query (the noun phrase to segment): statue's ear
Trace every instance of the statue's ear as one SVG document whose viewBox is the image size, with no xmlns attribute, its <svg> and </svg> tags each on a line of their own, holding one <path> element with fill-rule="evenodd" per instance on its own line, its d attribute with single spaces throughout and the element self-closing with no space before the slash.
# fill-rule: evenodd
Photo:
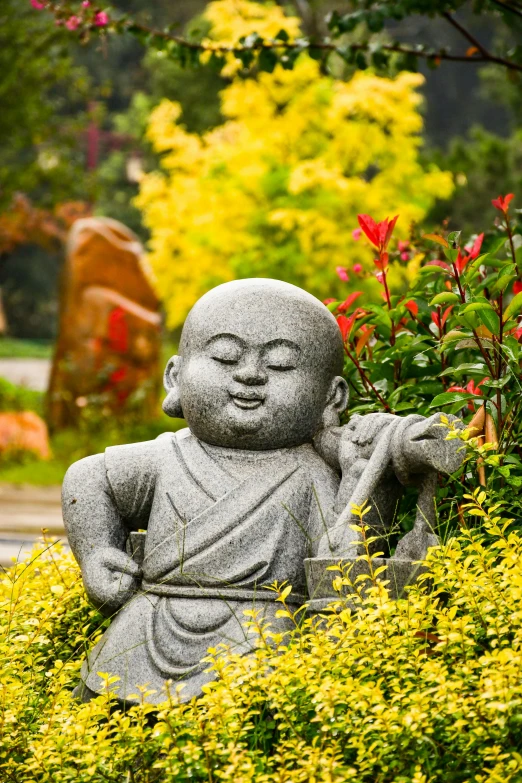
<svg viewBox="0 0 522 783">
<path fill-rule="evenodd" d="M 180 356 L 176 355 L 170 358 L 165 369 L 163 381 L 165 390 L 167 395 L 162 405 L 162 409 L 168 416 L 176 418 L 182 418 L 183 414 L 180 401 L 179 387 L 178 378 L 181 367 L 182 360 Z"/>
<path fill-rule="evenodd" d="M 349 393 L 347 384 L 343 377 L 338 376 L 333 379 L 330 387 L 326 406 L 323 415 L 322 423 L 324 428 L 339 426 L 341 413 L 345 410 L 348 404 Z"/>
</svg>

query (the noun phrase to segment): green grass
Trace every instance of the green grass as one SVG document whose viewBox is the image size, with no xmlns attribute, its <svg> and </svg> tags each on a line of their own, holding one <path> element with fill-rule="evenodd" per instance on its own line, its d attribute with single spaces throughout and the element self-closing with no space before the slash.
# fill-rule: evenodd
<svg viewBox="0 0 522 783">
<path fill-rule="evenodd" d="M 6 380 L 0 377 L 0 412 L 19 411 L 33 411 L 42 416 L 44 404 L 44 393 L 17 386 Z"/>
<path fill-rule="evenodd" d="M 54 343 L 46 341 L 25 340 L 7 337 L 0 337 L 0 358 L 51 358 L 53 353 Z"/>
</svg>

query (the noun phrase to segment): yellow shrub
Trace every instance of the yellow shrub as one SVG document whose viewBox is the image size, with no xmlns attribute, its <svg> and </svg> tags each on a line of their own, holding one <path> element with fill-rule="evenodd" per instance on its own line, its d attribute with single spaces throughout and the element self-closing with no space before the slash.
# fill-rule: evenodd
<svg viewBox="0 0 522 783">
<path fill-rule="evenodd" d="M 210 652 L 209 663 L 219 675 L 200 700 L 180 706 L 172 699 L 151 721 L 152 708 L 143 704 L 124 714 L 115 709 L 113 698 L 103 695 L 84 706 L 70 699 L 84 649 L 98 632 L 101 618 L 86 605 L 77 568 L 69 554 L 36 552 L 33 560 L 6 573 L 1 582 L 1 635 L 0 780 L 18 783 L 175 783 L 190 781 L 233 783 L 346 783 L 517 783 L 522 777 L 522 539 L 494 507 L 487 509 L 484 493 L 477 493 L 468 510 L 471 520 L 481 519 L 482 531 L 467 529 L 429 556 L 431 591 L 420 585 L 399 601 L 390 600 L 384 587 L 375 582 L 365 596 L 359 583 L 354 606 L 339 601 L 339 613 L 320 628 L 307 619 L 286 637 L 260 627 L 259 646 L 254 656 L 241 657 L 222 650 Z M 259 623 L 255 613 L 250 611 L 251 623 Z"/>
<path fill-rule="evenodd" d="M 180 107 L 169 101 L 162 102 L 151 115 L 148 136 L 162 158 L 162 170 L 145 175 L 137 201 L 151 234 L 150 259 L 156 275 L 158 290 L 165 302 L 170 327 L 181 323 L 197 298 L 212 286 L 237 277 L 270 276 L 294 282 L 322 298 L 335 295 L 335 267 L 361 263 L 371 269 L 372 252 L 365 241 L 356 242 L 352 236 L 357 213 L 367 212 L 379 219 L 400 212 L 397 234 L 406 238 L 410 221 L 420 221 L 437 198 L 447 198 L 453 189 L 451 175 L 435 168 L 423 169 L 418 154 L 422 126 L 417 89 L 424 79 L 418 74 L 404 73 L 391 80 L 360 72 L 347 83 L 320 74 L 318 64 L 303 54 L 291 72 L 278 66 L 272 74 L 262 72 L 257 79 L 236 79 L 221 94 L 224 124 L 201 136 L 186 132 L 179 122 Z M 207 13 L 217 32 L 227 41 L 259 26 L 259 14 L 267 14 L 266 26 L 274 35 L 281 26 L 281 9 L 241 0 L 214 2 Z M 289 32 L 296 34 L 295 18 Z"/>
</svg>

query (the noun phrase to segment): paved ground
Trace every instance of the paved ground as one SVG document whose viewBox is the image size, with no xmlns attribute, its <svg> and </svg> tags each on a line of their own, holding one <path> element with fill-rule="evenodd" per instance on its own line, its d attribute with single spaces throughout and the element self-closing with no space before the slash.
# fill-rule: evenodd
<svg viewBox="0 0 522 783">
<path fill-rule="evenodd" d="M 20 558 L 30 549 L 34 541 L 42 536 L 42 529 L 45 529 L 50 536 L 65 539 L 60 502 L 60 487 L 38 487 L 27 485 L 0 484 L 0 566 L 10 565 L 12 557 Z"/>
<path fill-rule="evenodd" d="M 0 377 L 4 378 L 12 383 L 38 391 L 46 391 L 48 384 L 51 366 L 51 361 L 48 359 L 32 359 L 14 358 L 12 359 L 0 358 Z"/>
</svg>

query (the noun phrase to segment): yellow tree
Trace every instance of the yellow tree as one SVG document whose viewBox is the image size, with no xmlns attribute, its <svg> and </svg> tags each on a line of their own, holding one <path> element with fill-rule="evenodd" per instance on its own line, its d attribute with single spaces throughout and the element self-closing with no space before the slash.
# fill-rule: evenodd
<svg viewBox="0 0 522 783">
<path fill-rule="evenodd" d="M 170 327 L 181 323 L 196 298 L 215 284 L 238 277 L 271 276 L 299 284 L 321 298 L 346 294 L 335 274 L 336 266 L 373 268 L 370 245 L 353 237 L 357 213 L 366 212 L 380 219 L 391 213 L 401 215 L 396 234 L 406 237 L 411 222 L 421 220 L 437 198 L 447 198 L 453 189 L 451 175 L 434 167 L 423 168 L 419 158 L 421 124 L 419 87 L 424 79 L 418 74 L 402 73 L 393 80 L 359 72 L 348 83 L 320 74 L 318 63 L 302 54 L 292 71 L 277 66 L 273 72 L 246 79 L 236 77 L 221 95 L 224 124 L 202 136 L 187 133 L 179 122 L 180 107 L 165 100 L 151 114 L 148 136 L 161 157 L 161 170 L 145 175 L 137 202 L 151 233 L 150 260 L 166 307 Z M 208 17 L 224 39 L 247 33 L 249 8 L 259 14 L 260 5 L 243 0 L 219 0 L 209 6 Z M 286 19 L 278 6 L 265 9 L 272 36 L 287 22 L 290 37 L 297 33 L 295 18 Z"/>
</svg>

